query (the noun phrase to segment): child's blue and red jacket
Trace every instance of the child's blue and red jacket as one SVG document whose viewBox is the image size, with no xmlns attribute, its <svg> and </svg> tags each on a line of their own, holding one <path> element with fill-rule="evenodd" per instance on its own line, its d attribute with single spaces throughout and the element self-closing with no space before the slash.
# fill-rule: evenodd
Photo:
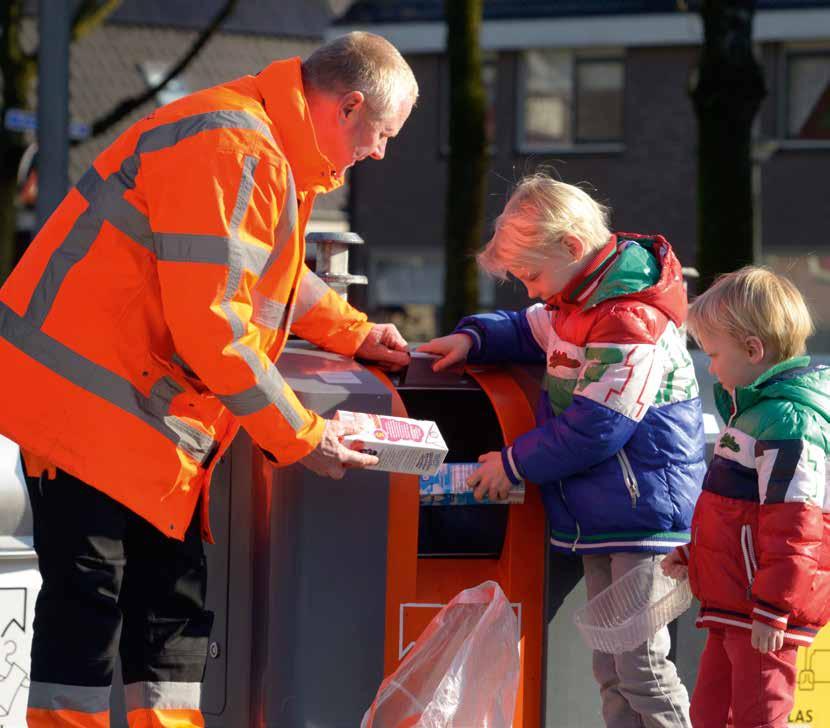
<svg viewBox="0 0 830 728">
<path fill-rule="evenodd" d="M 696 623 L 701 627 L 751 629 L 754 620 L 785 631 L 785 641 L 798 645 L 809 645 L 821 627 L 830 621 L 830 451 L 830 368 L 812 364 L 807 356 L 793 358 L 775 365 L 749 385 L 728 393 L 718 383 L 715 387 L 715 402 L 727 426 L 719 437 L 694 514 L 692 543 L 680 551 L 691 556 L 688 566 L 692 589 L 702 606 Z"/>
<path fill-rule="evenodd" d="M 702 411 L 693 365 L 681 330 L 688 308 L 680 265 L 664 237 L 618 234 L 599 252 L 585 271 L 545 304 L 537 304 L 519 312 L 503 311 L 464 318 L 456 329 L 474 339 L 469 362 L 547 361 L 547 370 L 537 413 L 537 427 L 518 438 L 501 453 L 510 480 L 526 479 L 540 485 L 551 529 L 551 544 L 555 549 L 586 554 L 621 551 L 666 552 L 689 540 L 690 522 L 706 467 Z"/>
</svg>

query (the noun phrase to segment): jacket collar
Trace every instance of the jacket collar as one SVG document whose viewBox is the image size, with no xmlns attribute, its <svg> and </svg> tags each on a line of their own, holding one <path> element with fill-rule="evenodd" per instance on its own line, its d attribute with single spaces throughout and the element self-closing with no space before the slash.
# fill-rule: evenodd
<svg viewBox="0 0 830 728">
<path fill-rule="evenodd" d="M 570 281 L 563 290 L 551 297 L 546 303 L 551 306 L 558 306 L 563 303 L 570 304 L 577 304 L 586 299 L 595 286 L 610 267 L 617 253 L 617 236 L 612 234 L 608 242 L 595 256 L 587 267 Z"/>
<path fill-rule="evenodd" d="M 716 405 L 724 421 L 728 423 L 732 417 L 754 406 L 758 401 L 764 397 L 763 391 L 764 387 L 772 382 L 775 378 L 792 370 L 808 367 L 810 363 L 810 356 L 801 356 L 788 359 L 771 367 L 763 373 L 752 383 L 744 387 L 738 387 L 731 396 L 718 382 L 714 385 Z"/>
<path fill-rule="evenodd" d="M 290 165 L 298 191 L 328 192 L 341 186 L 343 182 L 330 161 L 319 149 L 302 83 L 301 60 L 297 57 L 271 63 L 253 79 L 262 97 L 265 110 L 271 121 L 276 138 Z"/>
</svg>

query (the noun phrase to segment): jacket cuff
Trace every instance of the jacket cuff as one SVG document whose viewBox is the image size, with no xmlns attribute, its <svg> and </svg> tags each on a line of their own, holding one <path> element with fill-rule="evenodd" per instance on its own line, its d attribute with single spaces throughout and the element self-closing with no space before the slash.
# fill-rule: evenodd
<svg viewBox="0 0 830 728">
<path fill-rule="evenodd" d="M 483 341 L 482 332 L 475 327 L 467 325 L 461 328 L 458 328 L 453 331 L 454 334 L 463 334 L 470 338 L 472 342 L 472 347 L 468 354 L 468 358 L 474 358 L 480 355 L 483 347 Z"/>
<path fill-rule="evenodd" d="M 755 605 L 752 611 L 752 618 L 771 627 L 782 630 L 787 630 L 789 613 L 780 611 L 780 610 L 764 602 L 758 602 L 757 599 Z"/>
<path fill-rule="evenodd" d="M 323 348 L 328 351 L 348 357 L 354 357 L 361 346 L 375 325 L 373 322 L 357 320 L 328 337 Z"/>
<path fill-rule="evenodd" d="M 677 547 L 677 552 L 681 559 L 684 565 L 688 566 L 690 559 L 690 544 L 684 544 Z"/>
<path fill-rule="evenodd" d="M 502 449 L 501 454 L 503 467 L 508 478 L 512 484 L 517 485 L 522 482 L 522 477 L 514 460 L 511 446 Z"/>
</svg>

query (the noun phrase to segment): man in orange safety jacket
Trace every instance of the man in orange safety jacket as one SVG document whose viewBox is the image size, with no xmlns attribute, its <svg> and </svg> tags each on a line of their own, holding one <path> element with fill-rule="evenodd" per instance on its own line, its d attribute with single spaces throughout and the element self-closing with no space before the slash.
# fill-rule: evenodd
<svg viewBox="0 0 830 728">
<path fill-rule="evenodd" d="M 34 541 L 44 582 L 36 604 L 28 726 L 107 726 L 112 669 L 120 651 L 130 726 L 204 726 L 198 703 L 213 615 L 205 609 L 205 563 L 202 540 L 211 540 L 207 518 L 210 474 L 241 425 L 271 460 L 281 464 L 299 462 L 319 474 L 342 478 L 345 466 L 366 467 L 377 459 L 342 447 L 338 438 L 351 430 L 305 409 L 280 374 L 277 362 L 290 332 L 331 351 L 399 366 L 407 362 L 406 343 L 392 325 L 372 325 L 304 266 L 304 233 L 315 197 L 341 186 L 346 168 L 368 157 L 383 159 L 387 140 L 399 134 L 419 93 L 413 73 L 395 48 L 379 36 L 354 32 L 321 47 L 308 58 L 274 62 L 259 73 L 193 94 L 155 111 L 125 131 L 94 162 L 43 227 L 0 291 L 0 432 L 21 445 L 34 517 Z"/>
</svg>

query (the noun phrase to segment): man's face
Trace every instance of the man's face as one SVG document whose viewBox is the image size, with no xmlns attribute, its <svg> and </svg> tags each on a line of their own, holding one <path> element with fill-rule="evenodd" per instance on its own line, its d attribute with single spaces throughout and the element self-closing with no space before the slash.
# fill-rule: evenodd
<svg viewBox="0 0 830 728">
<path fill-rule="evenodd" d="M 396 137 L 411 113 L 414 100 L 408 100 L 401 103 L 391 112 L 379 118 L 372 114 L 364 100 L 355 105 L 340 107 L 337 125 L 332 136 L 332 143 L 328 155 L 340 175 L 352 165 L 369 157 L 380 160 L 384 158 L 387 143 L 390 138 Z"/>
</svg>

